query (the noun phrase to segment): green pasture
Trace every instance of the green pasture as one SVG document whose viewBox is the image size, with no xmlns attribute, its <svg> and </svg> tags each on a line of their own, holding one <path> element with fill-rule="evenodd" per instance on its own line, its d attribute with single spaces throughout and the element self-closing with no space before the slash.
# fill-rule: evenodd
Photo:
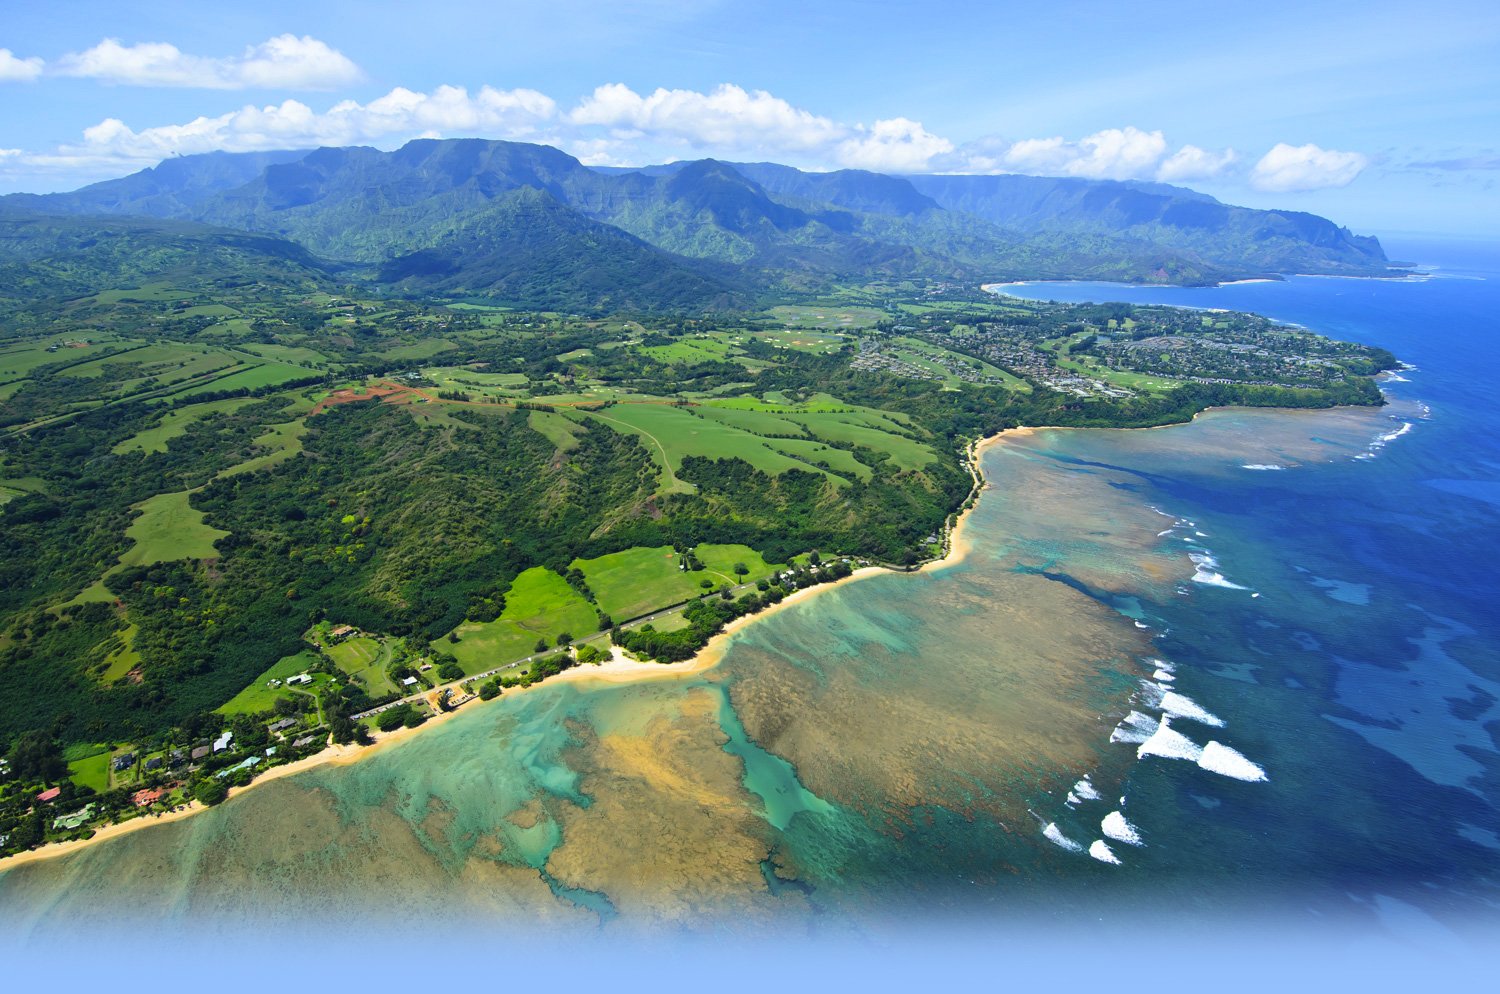
<svg viewBox="0 0 1500 994">
<path fill-rule="evenodd" d="M 256 402 L 256 398 L 239 397 L 193 405 L 167 408 L 155 425 L 117 443 L 112 450 L 116 455 L 133 451 L 156 452 L 166 452 L 169 441 L 184 434 L 196 422 L 218 413 L 230 413 L 249 404 Z"/>
<path fill-rule="evenodd" d="M 109 789 L 111 755 L 106 748 L 94 755 L 68 762 L 69 777 L 77 785 L 90 787 L 97 793 L 103 793 Z"/>
<path fill-rule="evenodd" d="M 499 618 L 490 622 L 464 622 L 455 630 L 461 640 L 457 644 L 442 641 L 438 645 L 452 654 L 468 673 L 478 673 L 532 654 L 538 639 L 545 639 L 550 646 L 561 633 L 571 634 L 576 639 L 592 634 L 599 628 L 595 608 L 558 574 L 544 567 L 534 567 L 519 574 L 505 593 L 506 606 Z"/>
<path fill-rule="evenodd" d="M 859 328 L 873 326 L 887 317 L 886 312 L 877 308 L 834 305 L 788 305 L 771 308 L 769 312 L 771 317 L 789 326 L 808 327 L 827 329 Z"/>
<path fill-rule="evenodd" d="M 589 560 L 575 560 L 571 565 L 582 570 L 602 610 L 618 622 L 639 616 L 660 608 L 695 597 L 704 591 L 697 585 L 701 575 L 689 575 L 679 569 L 679 555 L 669 546 L 637 547 Z"/>
<path fill-rule="evenodd" d="M 254 445 L 266 451 L 241 463 L 223 470 L 218 476 L 225 477 L 271 467 L 292 458 L 303 450 L 302 440 L 307 430 L 306 420 L 299 419 L 269 426 L 265 432 L 252 441 Z"/>
<path fill-rule="evenodd" d="M 13 346 L 0 350 L 0 383 L 27 376 L 38 367 L 56 363 L 75 362 L 80 359 L 107 350 L 116 350 L 125 344 L 116 340 L 93 341 L 87 346 L 59 348 L 56 352 L 48 352 L 47 348 L 71 338 L 66 335 L 57 335 L 33 342 Z M 65 371 L 66 375 L 73 375 L 71 368 Z"/>
<path fill-rule="evenodd" d="M 326 646 L 324 651 L 333 661 L 352 681 L 361 685 L 373 698 L 401 690 L 389 680 L 386 668 L 391 659 L 389 647 L 382 641 L 364 636 L 357 636 L 333 645 Z"/>
<path fill-rule="evenodd" d="M 705 572 L 713 580 L 737 584 L 769 577 L 783 567 L 766 563 L 761 554 L 748 546 L 737 544 L 720 544 L 702 543 L 694 548 L 693 553 L 704 566 L 703 573 L 689 574 L 700 580 Z M 733 567 L 738 563 L 745 565 L 749 571 L 743 578 L 734 572 Z"/>
<path fill-rule="evenodd" d="M 327 673 L 310 673 L 314 682 L 291 688 L 284 685 L 286 679 L 308 670 L 320 659 L 314 650 L 308 649 L 282 658 L 261 674 L 248 686 L 233 698 L 215 710 L 219 713 L 227 715 L 240 714 L 255 714 L 271 710 L 277 698 L 309 691 L 328 683 L 331 679 Z M 283 685 L 275 688 L 267 685 L 273 679 L 283 680 Z"/>
<path fill-rule="evenodd" d="M 214 558 L 219 554 L 212 543 L 230 533 L 205 525 L 202 512 L 189 507 L 190 490 L 154 496 L 133 506 L 142 512 L 127 528 L 126 536 L 135 542 L 119 559 L 124 566 L 142 565 L 186 559 Z"/>
<path fill-rule="evenodd" d="M 176 399 L 188 398 L 204 393 L 244 388 L 251 391 L 310 376 L 309 370 L 303 367 L 277 362 L 268 361 L 257 365 L 251 365 L 229 375 L 183 391 L 175 395 Z"/>
<path fill-rule="evenodd" d="M 789 418 L 803 425 L 816 437 L 828 441 L 848 443 L 890 453 L 893 466 L 901 470 L 919 469 L 936 459 L 936 453 L 927 445 L 872 425 L 873 419 L 865 415 L 825 414 L 790 415 Z"/>
<path fill-rule="evenodd" d="M 557 413 L 531 410 L 528 414 L 528 425 L 549 439 L 559 452 L 565 452 L 577 447 L 579 435 L 585 431 L 584 427 L 567 416 Z"/>
</svg>

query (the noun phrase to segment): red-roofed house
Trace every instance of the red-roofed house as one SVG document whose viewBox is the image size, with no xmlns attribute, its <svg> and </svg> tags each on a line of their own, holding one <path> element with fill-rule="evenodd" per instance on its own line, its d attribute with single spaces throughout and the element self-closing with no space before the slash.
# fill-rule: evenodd
<svg viewBox="0 0 1500 994">
<path fill-rule="evenodd" d="M 55 800 L 60 796 L 61 790 L 60 785 L 43 791 L 36 796 L 36 800 L 41 803 L 49 803 Z"/>
<path fill-rule="evenodd" d="M 154 789 L 145 789 L 135 792 L 131 798 L 134 805 L 138 807 L 147 807 L 165 797 L 169 792 L 164 787 Z"/>
</svg>

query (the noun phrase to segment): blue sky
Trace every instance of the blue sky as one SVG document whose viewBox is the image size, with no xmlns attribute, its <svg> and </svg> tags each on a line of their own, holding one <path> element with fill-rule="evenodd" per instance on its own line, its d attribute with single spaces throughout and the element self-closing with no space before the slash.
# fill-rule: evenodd
<svg viewBox="0 0 1500 994">
<path fill-rule="evenodd" d="M 203 4 L 8 0 L 0 37 L 0 191 L 65 189 L 137 169 L 177 153 L 344 144 L 394 147 L 416 135 L 481 136 L 555 143 L 590 163 L 631 164 L 701 156 L 782 161 L 810 168 L 862 167 L 887 171 L 1011 172 L 1167 180 L 1205 190 L 1229 202 L 1311 210 L 1363 231 L 1500 234 L 1500 3 L 1325 3 L 1222 5 L 1206 3 L 698 2 L 667 0 L 376 3 L 263 0 L 220 4 L 209 17 Z"/>
</svg>

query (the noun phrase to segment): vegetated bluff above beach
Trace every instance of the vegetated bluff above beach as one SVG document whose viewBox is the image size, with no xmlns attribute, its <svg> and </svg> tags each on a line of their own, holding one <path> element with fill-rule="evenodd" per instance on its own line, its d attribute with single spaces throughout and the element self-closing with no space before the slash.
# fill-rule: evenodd
<svg viewBox="0 0 1500 994">
<path fill-rule="evenodd" d="M 775 164 L 735 164 L 705 160 L 631 170 L 590 168 L 553 147 L 500 141 L 423 139 L 389 152 L 363 147 L 268 153 L 215 153 L 177 158 L 138 173 L 67 193 L 0 197 L 0 261 L 22 266 L 13 275 L 31 297 L 49 295 L 56 269 L 113 264 L 99 257 L 110 240 L 79 238 L 59 248 L 45 218 L 71 215 L 73 229 L 117 230 L 121 214 L 186 222 L 173 236 L 223 240 L 226 230 L 253 232 L 294 243 L 273 253 L 287 260 L 306 250 L 309 279 L 327 270 L 405 293 L 461 293 L 535 307 L 696 311 L 737 307 L 770 294 L 817 292 L 849 279 L 922 277 L 960 279 L 1080 278 L 1189 283 L 1290 272 L 1380 274 L 1389 266 L 1380 244 L 1311 214 L 1232 207 L 1190 190 L 1157 184 L 1016 176 L 892 176 L 853 170 L 814 174 Z"/>
</svg>

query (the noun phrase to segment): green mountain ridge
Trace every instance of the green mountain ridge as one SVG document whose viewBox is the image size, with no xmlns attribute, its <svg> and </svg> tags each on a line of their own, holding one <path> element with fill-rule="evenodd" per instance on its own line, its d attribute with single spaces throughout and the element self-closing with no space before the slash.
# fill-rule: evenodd
<svg viewBox="0 0 1500 994">
<path fill-rule="evenodd" d="M 892 278 L 946 279 L 1084 278 L 1195 283 L 1287 272 L 1378 274 L 1389 266 L 1378 242 L 1311 214 L 1232 207 L 1195 192 L 1165 185 L 1017 176 L 894 176 L 855 170 L 815 174 L 772 163 L 732 164 L 709 159 L 633 170 L 592 169 L 554 147 L 513 142 L 421 139 L 390 152 L 364 147 L 178 157 L 148 170 L 65 194 L 0 196 L 10 255 L 43 274 L 58 267 L 46 236 L 24 248 L 27 232 L 47 228 L 37 216 L 95 217 L 101 232 L 125 214 L 210 226 L 222 248 L 225 231 L 253 232 L 304 251 L 256 249 L 316 273 L 333 260 L 348 278 L 367 279 L 396 293 L 460 293 L 535 306 L 693 310 L 733 306 L 747 296 L 824 292 L 841 281 Z M 40 277 L 24 282 L 34 296 L 62 286 Z M 67 252 L 90 252 L 80 236 Z"/>
</svg>

